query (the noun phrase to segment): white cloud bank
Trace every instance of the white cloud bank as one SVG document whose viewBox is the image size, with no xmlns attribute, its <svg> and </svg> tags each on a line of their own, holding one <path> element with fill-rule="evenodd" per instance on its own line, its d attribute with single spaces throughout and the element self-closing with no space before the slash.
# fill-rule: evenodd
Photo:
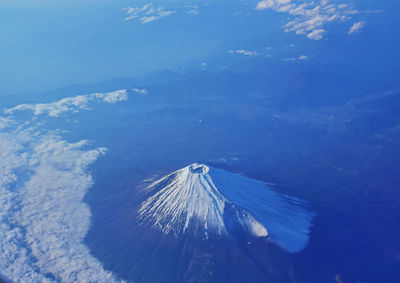
<svg viewBox="0 0 400 283">
<path fill-rule="evenodd" d="M 14 282 L 115 282 L 116 280 L 112 274 L 104 270 L 101 263 L 91 255 L 87 247 L 83 244 L 83 240 L 89 228 L 91 214 L 88 206 L 83 202 L 83 198 L 92 183 L 92 178 L 87 172 L 87 167 L 105 152 L 104 148 L 87 149 L 87 141 L 80 141 L 76 143 L 68 143 L 55 134 L 33 135 L 34 128 L 11 133 L 0 133 L 0 233 L 3 237 L 0 241 L 0 274 Z M 22 178 L 29 177 L 26 181 Z"/>
<path fill-rule="evenodd" d="M 257 4 L 256 9 L 259 10 L 271 9 L 278 12 L 287 13 L 294 18 L 284 25 L 285 32 L 294 32 L 297 34 L 305 34 L 309 39 L 318 40 L 322 39 L 326 32 L 325 25 L 337 21 L 342 21 L 350 20 L 354 14 L 361 13 L 347 4 L 340 4 L 327 0 L 311 1 L 303 2 L 288 0 L 263 0 Z"/>
<path fill-rule="evenodd" d="M 51 117 L 57 117 L 61 114 L 67 112 L 78 112 L 81 110 L 89 110 L 89 104 L 98 102 L 111 103 L 115 103 L 120 101 L 124 101 L 128 100 L 128 90 L 117 90 L 117 91 L 106 93 L 97 93 L 86 95 L 77 95 L 79 96 L 65 98 L 55 102 L 49 103 L 27 104 L 21 104 L 12 108 L 6 109 L 3 112 L 6 114 L 12 114 L 17 111 L 21 111 L 32 110 L 35 116 L 42 115 L 47 115 Z M 148 92 L 143 89 L 131 89 L 131 91 L 138 93 L 145 94 Z M 0 121 L 0 127 L 1 125 L 1 119 Z"/>
<path fill-rule="evenodd" d="M 22 121 L 13 121 L 8 117 L 0 117 L 0 125 L 5 125 L 0 132 L 0 277 L 13 282 L 117 282 L 118 280 L 112 273 L 105 270 L 100 261 L 93 257 L 83 242 L 90 226 L 91 213 L 87 204 L 83 202 L 83 198 L 93 183 L 92 177 L 88 172 L 88 167 L 107 151 L 104 147 L 91 148 L 89 142 L 84 140 L 73 143 L 66 142 L 55 132 L 47 132 L 40 129 L 40 122 L 33 124 Z M 89 102 L 110 103 L 127 100 L 127 91 L 122 90 L 114 92 L 83 95 L 63 99 L 57 102 L 45 104 L 24 104 L 4 111 L 9 114 L 22 110 L 32 110 L 34 115 L 44 114 L 48 117 L 55 117 L 64 112 L 74 112 L 81 109 L 88 109 Z M 148 93 L 144 90 L 134 89 L 135 92 Z"/>
<path fill-rule="evenodd" d="M 123 10 L 126 15 L 125 20 L 132 20 L 136 19 L 143 24 L 149 23 L 160 19 L 164 17 L 172 15 L 172 14 L 176 12 L 171 10 L 166 10 L 161 6 L 154 6 L 154 5 L 150 3 L 151 4 L 146 4 L 141 7 L 127 7 L 123 9 Z"/>
</svg>

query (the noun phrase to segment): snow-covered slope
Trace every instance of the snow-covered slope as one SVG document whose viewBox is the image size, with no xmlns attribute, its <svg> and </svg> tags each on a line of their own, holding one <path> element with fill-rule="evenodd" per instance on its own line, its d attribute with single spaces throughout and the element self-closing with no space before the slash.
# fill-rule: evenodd
<svg viewBox="0 0 400 283">
<path fill-rule="evenodd" d="M 308 241 L 308 235 L 313 215 L 304 208 L 304 203 L 297 199 L 282 195 L 270 189 L 266 183 L 228 172 L 220 169 L 207 167 L 206 165 L 195 163 L 174 172 L 151 184 L 147 189 L 156 192 L 140 205 L 138 219 L 140 223 L 146 223 L 166 234 L 172 233 L 178 237 L 191 232 L 195 237 L 201 237 L 206 239 L 211 235 L 229 235 L 233 236 L 237 233 L 244 233 L 248 237 L 266 237 L 290 252 L 297 252 L 304 248 Z"/>
</svg>

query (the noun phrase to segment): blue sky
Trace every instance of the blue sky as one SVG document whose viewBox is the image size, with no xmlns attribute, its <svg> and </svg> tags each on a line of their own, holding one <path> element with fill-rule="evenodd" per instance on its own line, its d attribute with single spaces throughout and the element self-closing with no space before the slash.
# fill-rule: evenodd
<svg viewBox="0 0 400 283">
<path fill-rule="evenodd" d="M 396 15 L 393 11 L 399 5 L 390 1 L 316 1 L 316 5 L 304 6 L 311 1 L 268 0 L 262 1 L 184 1 L 107 1 L 103 0 L 65 1 L 1 1 L 0 6 L 0 95 L 49 89 L 77 83 L 88 83 L 120 77 L 134 77 L 154 70 L 169 69 L 183 71 L 187 65 L 203 68 L 215 58 L 240 56 L 259 60 L 296 61 L 300 58 L 314 60 L 329 60 L 330 48 L 343 48 L 344 55 L 351 48 L 362 53 L 376 45 L 375 58 L 385 57 L 390 63 L 389 56 L 397 56 Z M 303 11 L 309 13 L 317 5 L 322 6 L 332 5 L 334 12 L 314 12 L 305 17 Z"/>
</svg>

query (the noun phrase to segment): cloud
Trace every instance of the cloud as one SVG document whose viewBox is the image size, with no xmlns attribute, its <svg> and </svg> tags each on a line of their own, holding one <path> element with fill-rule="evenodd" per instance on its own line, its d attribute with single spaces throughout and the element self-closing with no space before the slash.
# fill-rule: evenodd
<svg viewBox="0 0 400 283">
<path fill-rule="evenodd" d="M 83 198 L 93 182 L 91 176 L 86 172 L 86 168 L 105 152 L 105 148 L 98 148 L 90 150 L 85 150 L 86 142 L 82 141 L 70 144 L 55 135 L 44 136 L 33 148 L 35 153 L 30 157 L 31 177 L 24 185 L 22 198 L 20 204 L 21 208 L 15 220 L 25 228 L 25 239 L 30 250 L 37 260 L 36 264 L 43 273 L 51 273 L 58 279 L 65 282 L 96 281 L 115 282 L 112 274 L 104 270 L 100 262 L 91 256 L 87 247 L 83 244 L 83 240 L 89 228 L 91 214 L 88 206 L 83 202 Z"/>
<path fill-rule="evenodd" d="M 93 257 L 83 241 L 90 226 L 91 213 L 89 207 L 82 199 L 93 184 L 92 178 L 87 168 L 106 152 L 106 148 L 101 147 L 93 148 L 87 140 L 79 140 L 75 142 L 67 142 L 59 135 L 59 131 L 42 131 L 40 122 L 28 123 L 16 120 L 9 123 L 10 117 L 0 117 L 0 122 L 8 125 L 0 130 L 0 233 L 0 276 L 12 282 L 119 282 L 111 272 L 105 270 L 100 261 Z M 47 117 L 55 117 L 64 112 L 74 112 L 80 109 L 88 109 L 88 105 L 92 102 L 112 103 L 127 100 L 127 91 L 117 91 L 115 92 L 81 95 L 46 104 L 23 104 L 4 112 L 9 113 L 21 110 L 32 110 L 36 115 L 43 114 Z M 147 91 L 140 89 L 132 89 L 136 92 L 146 95 Z"/>
<path fill-rule="evenodd" d="M 291 62 L 296 61 L 301 61 L 308 60 L 308 56 L 304 55 L 299 55 L 298 57 L 294 57 L 284 58 L 283 61 L 289 62 L 293 61 Z"/>
<path fill-rule="evenodd" d="M 319 40 L 323 38 L 323 33 L 324 35 L 325 31 L 324 29 L 317 29 L 307 34 L 307 37 L 310 39 Z"/>
<path fill-rule="evenodd" d="M 354 23 L 351 27 L 348 33 L 348 34 L 352 34 L 360 31 L 366 24 L 366 22 L 364 21 L 361 21 Z"/>
<path fill-rule="evenodd" d="M 123 9 L 123 10 L 126 15 L 125 20 L 131 20 L 136 19 L 143 24 L 149 23 L 170 15 L 176 12 L 171 10 L 166 10 L 161 6 L 154 6 L 154 5 L 150 3 L 151 4 L 146 4 L 141 7 L 127 7 Z"/>
<path fill-rule="evenodd" d="M 237 49 L 239 50 L 229 50 L 228 53 L 235 54 L 239 54 L 247 56 L 255 56 L 260 55 L 257 52 L 253 51 L 246 50 L 242 49 Z"/>
<path fill-rule="evenodd" d="M 102 100 L 103 102 L 110 103 L 115 103 L 120 101 L 124 101 L 128 100 L 127 90 L 120 90 L 118 91 L 116 91 L 108 93 L 103 94 L 105 93 L 94 94 L 91 96 L 89 97 L 94 97 L 98 100 Z"/>
<path fill-rule="evenodd" d="M 196 5 L 190 5 L 186 7 L 190 10 L 187 10 L 186 14 L 194 16 L 199 15 L 200 11 L 199 13 L 199 7 Z"/>
<path fill-rule="evenodd" d="M 98 102 L 111 103 L 115 103 L 120 101 L 124 101 L 128 100 L 128 90 L 117 90 L 117 91 L 106 93 L 97 93 L 86 95 L 77 95 L 79 96 L 65 98 L 55 102 L 49 103 L 25 104 L 21 104 L 12 108 L 6 109 L 3 112 L 6 114 L 12 114 L 17 111 L 24 111 L 29 110 L 33 111 L 35 116 L 42 115 L 46 115 L 52 117 L 57 117 L 63 113 L 68 112 L 78 112 L 81 110 L 89 110 L 89 104 Z M 143 89 L 131 89 L 130 91 L 143 94 L 147 94 L 147 91 Z"/>
<path fill-rule="evenodd" d="M 148 94 L 148 91 L 145 89 L 132 88 L 131 91 L 141 94 Z"/>
<path fill-rule="evenodd" d="M 309 39 L 318 40 L 322 39 L 326 32 L 325 25 L 332 22 L 349 20 L 354 15 L 361 12 L 346 4 L 342 4 L 332 3 L 328 0 L 313 1 L 305 2 L 300 2 L 289 0 L 263 0 L 257 4 L 256 9 L 259 10 L 271 9 L 278 12 L 290 14 L 289 15 L 293 18 L 284 25 L 285 32 L 294 32 L 297 34 L 301 34 L 306 35 Z"/>
<path fill-rule="evenodd" d="M 8 118 L 2 117 L 0 117 L 0 130 L 7 127 L 8 125 L 12 123 L 12 120 Z"/>
<path fill-rule="evenodd" d="M 199 10 L 197 9 L 190 9 L 192 10 L 188 10 L 187 13 L 189 15 L 190 15 L 194 16 L 199 15 Z"/>
<path fill-rule="evenodd" d="M 92 178 L 87 172 L 87 166 L 94 162 L 97 158 L 105 153 L 105 148 L 87 149 L 88 141 L 81 141 L 74 143 L 68 143 L 55 134 L 48 133 L 37 136 L 31 135 L 37 129 L 29 128 L 22 130 L 18 130 L 12 134 L 6 133 L 0 133 L 0 206 L 0 234 L 3 235 L 0 241 L 0 272 L 5 278 L 15 282 L 53 282 L 54 277 L 57 281 L 70 282 L 116 282 L 115 278 L 111 273 L 104 270 L 100 262 L 91 255 L 87 247 L 83 244 L 83 240 L 89 228 L 91 214 L 88 206 L 83 202 L 83 198 L 92 183 Z M 24 177 L 29 177 L 25 182 Z M 26 136 L 30 136 L 28 142 Z"/>
</svg>

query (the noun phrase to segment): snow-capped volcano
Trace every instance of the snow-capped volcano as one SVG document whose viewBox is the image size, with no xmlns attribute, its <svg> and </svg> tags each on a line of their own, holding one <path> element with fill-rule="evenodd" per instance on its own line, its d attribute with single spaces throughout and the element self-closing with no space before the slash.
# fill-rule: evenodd
<svg viewBox="0 0 400 283">
<path fill-rule="evenodd" d="M 311 227 L 312 213 L 306 211 L 303 202 L 297 199 L 282 195 L 270 189 L 266 183 L 201 164 L 194 163 L 172 173 L 149 185 L 146 189 L 156 192 L 142 203 L 139 209 L 138 219 L 140 223 L 149 223 L 154 228 L 166 234 L 172 233 L 178 237 L 191 232 L 195 237 L 201 237 L 207 239 L 210 235 L 233 236 L 239 232 L 247 237 L 266 237 L 290 252 L 297 252 L 304 248 L 308 241 L 309 228 Z"/>
</svg>

